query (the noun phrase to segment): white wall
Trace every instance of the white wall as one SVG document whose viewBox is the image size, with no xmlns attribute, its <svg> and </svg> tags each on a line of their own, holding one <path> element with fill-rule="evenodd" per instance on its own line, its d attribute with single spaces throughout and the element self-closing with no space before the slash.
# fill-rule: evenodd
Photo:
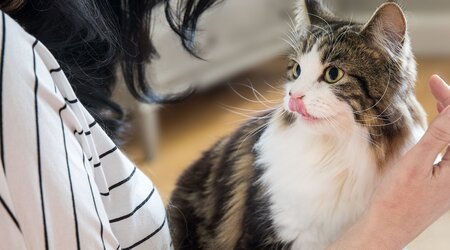
<svg viewBox="0 0 450 250">
<path fill-rule="evenodd" d="M 450 0 L 399 0 L 398 2 L 406 12 L 410 34 L 412 39 L 413 49 L 416 55 L 423 56 L 429 56 L 446 57 L 450 56 Z M 350 16 L 363 21 L 369 19 L 374 10 L 386 0 L 372 0 L 368 1 L 356 0 L 327 0 L 328 4 L 333 5 L 337 10 L 345 15 Z"/>
</svg>

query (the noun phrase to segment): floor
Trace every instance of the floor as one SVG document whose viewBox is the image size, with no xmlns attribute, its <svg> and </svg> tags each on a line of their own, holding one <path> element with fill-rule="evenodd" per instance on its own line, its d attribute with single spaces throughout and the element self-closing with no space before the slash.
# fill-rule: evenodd
<svg viewBox="0 0 450 250">
<path fill-rule="evenodd" d="M 279 103 L 283 96 L 282 84 L 276 79 L 283 66 L 282 62 L 276 60 L 257 68 L 208 91 L 204 91 L 185 102 L 176 105 L 160 108 L 161 124 L 160 145 L 155 159 L 149 162 L 143 161 L 142 152 L 137 143 L 132 143 L 127 147 L 127 151 L 130 155 L 152 179 L 159 188 L 163 198 L 167 201 L 177 179 L 181 172 L 193 162 L 219 138 L 228 134 L 257 112 Z M 436 116 L 435 104 L 428 90 L 427 81 L 430 76 L 435 73 L 450 81 L 450 58 L 418 58 L 418 65 L 419 76 L 417 87 L 417 96 L 429 115 L 429 120 Z M 450 229 L 450 213 L 448 213 L 427 231 L 415 240 L 409 248 L 413 250 L 430 249 L 441 250 L 450 249 L 450 239 L 447 234 Z"/>
</svg>

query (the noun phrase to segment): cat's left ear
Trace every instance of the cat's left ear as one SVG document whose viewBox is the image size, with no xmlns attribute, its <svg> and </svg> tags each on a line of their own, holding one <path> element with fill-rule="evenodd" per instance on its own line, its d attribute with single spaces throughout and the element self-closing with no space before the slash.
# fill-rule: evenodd
<svg viewBox="0 0 450 250">
<path fill-rule="evenodd" d="M 404 14 L 402 10 L 398 4 L 390 2 L 382 5 L 378 8 L 368 23 L 364 27 L 361 33 L 368 41 L 375 42 L 377 46 L 386 46 L 390 49 L 398 48 L 402 46 L 405 40 L 407 33 L 407 28 L 406 19 Z"/>
<path fill-rule="evenodd" d="M 296 20 L 297 28 L 304 28 L 308 25 L 325 26 L 329 25 L 329 23 L 338 19 L 326 6 L 323 2 L 323 0 L 297 0 L 296 13 Z"/>
</svg>

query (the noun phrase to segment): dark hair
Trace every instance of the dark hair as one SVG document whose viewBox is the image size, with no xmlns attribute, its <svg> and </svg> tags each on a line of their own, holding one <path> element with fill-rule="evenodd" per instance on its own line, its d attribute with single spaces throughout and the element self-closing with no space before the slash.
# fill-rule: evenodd
<svg viewBox="0 0 450 250">
<path fill-rule="evenodd" d="M 162 96 L 155 93 L 147 81 L 145 63 L 149 62 L 156 53 L 150 37 L 151 17 L 152 9 L 159 4 L 165 4 L 166 17 L 173 30 L 180 36 L 182 44 L 193 54 L 194 48 L 193 44 L 197 22 L 201 15 L 218 0 L 179 0 L 172 10 L 170 0 L 106 0 L 102 1 L 88 0 L 2 0 L 0 4 L 0 8 L 5 11 L 47 47 L 51 51 L 62 67 L 79 99 L 113 139 L 118 139 L 124 130 L 125 120 L 125 114 L 120 105 L 111 100 L 112 92 L 116 84 L 116 67 L 120 65 L 127 87 L 132 95 L 141 102 L 156 103 L 171 103 L 191 94 L 192 90 L 177 94 Z"/>
<path fill-rule="evenodd" d="M 182 44 L 184 48 L 194 56 L 199 58 L 195 52 L 195 34 L 199 17 L 209 8 L 222 0 L 189 0 L 185 1 L 181 0 L 178 1 L 178 5 L 175 9 L 175 12 L 171 7 L 171 5 L 167 2 L 165 6 L 165 12 L 166 18 L 171 28 L 178 34 L 181 39 Z"/>
</svg>

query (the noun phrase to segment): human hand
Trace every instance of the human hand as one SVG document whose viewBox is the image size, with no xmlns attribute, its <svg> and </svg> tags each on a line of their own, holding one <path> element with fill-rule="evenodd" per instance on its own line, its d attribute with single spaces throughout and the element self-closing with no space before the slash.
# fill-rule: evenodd
<svg viewBox="0 0 450 250">
<path fill-rule="evenodd" d="M 440 113 L 432 123 L 423 137 L 400 161 L 386 176 L 375 193 L 370 207 L 364 216 L 329 249 L 402 249 L 442 215 L 450 209 L 450 148 L 447 149 L 441 161 L 436 164 L 434 162 L 439 154 L 450 142 L 450 89 L 442 79 L 435 75 L 431 78 L 429 83 L 431 90 L 437 101 L 437 106 Z"/>
</svg>

